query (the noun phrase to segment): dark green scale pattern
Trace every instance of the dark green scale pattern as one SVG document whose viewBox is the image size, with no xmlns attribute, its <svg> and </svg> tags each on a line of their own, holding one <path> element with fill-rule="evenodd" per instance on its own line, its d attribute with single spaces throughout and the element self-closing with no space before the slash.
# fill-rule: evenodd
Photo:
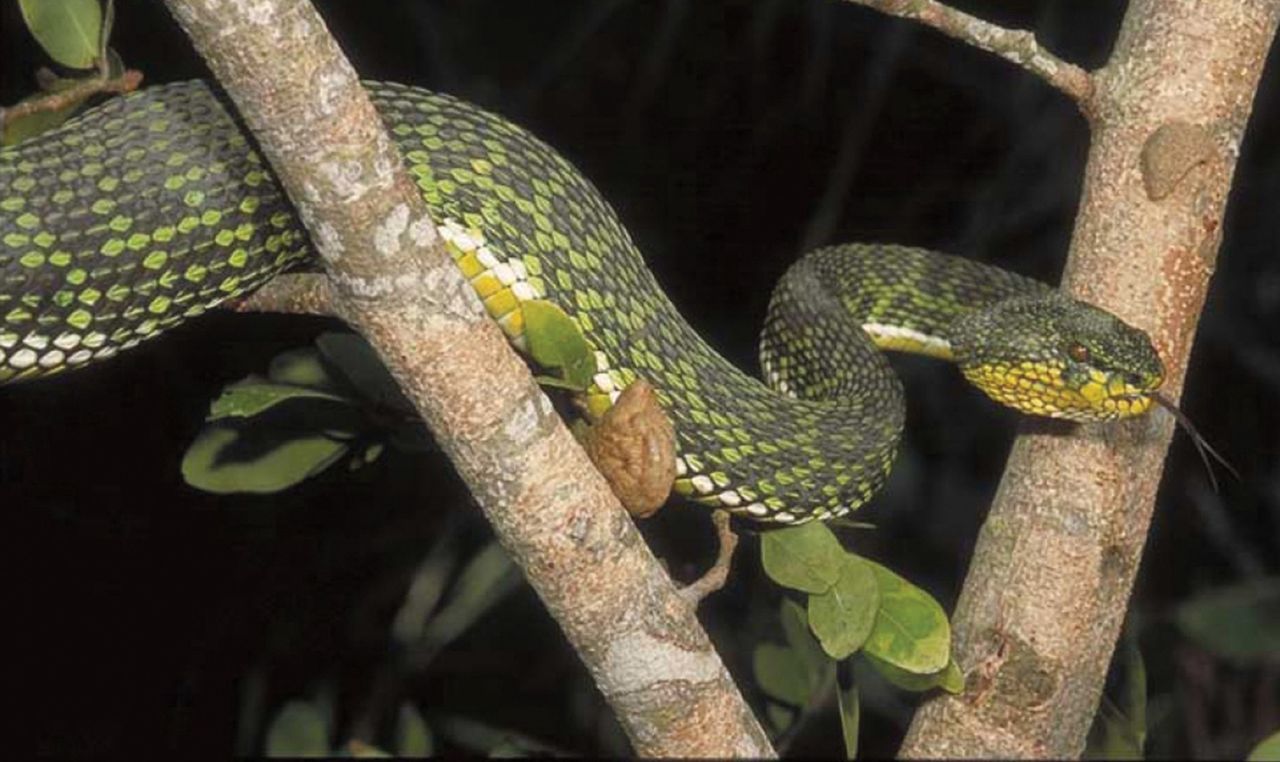
<svg viewBox="0 0 1280 762">
<path fill-rule="evenodd" d="M 1011 272 L 972 261 L 899 245 L 856 245 L 825 248 L 806 254 L 804 260 L 811 262 L 818 277 L 835 292 L 846 309 L 863 323 L 873 322 L 903 327 L 931 335 L 939 335 L 960 316 L 1015 296 L 1042 296 L 1054 291 L 1047 285 Z"/>
<path fill-rule="evenodd" d="M 554 151 L 521 129 L 459 100 L 397 85 L 369 83 L 371 94 L 437 221 L 449 219 L 478 230 L 501 259 L 518 258 L 544 293 L 578 321 L 591 341 L 626 379 L 639 373 L 653 383 L 677 428 L 682 474 L 676 490 L 704 503 L 721 505 L 761 520 L 790 523 L 842 514 L 869 500 L 892 464 L 903 417 L 902 391 L 881 355 L 859 331 L 860 318 L 847 309 L 914 321 L 921 331 L 937 329 L 929 312 L 910 306 L 915 300 L 958 301 L 969 287 L 929 292 L 933 282 L 959 283 L 968 263 L 939 265 L 956 269 L 944 280 L 927 275 L 934 254 L 896 266 L 882 251 L 846 246 L 887 266 L 839 266 L 835 254 L 804 260 L 778 289 L 765 335 L 765 351 L 787 366 L 788 394 L 780 394 L 721 359 L 683 320 L 658 286 L 619 220 L 594 187 Z M 310 254 L 305 234 L 274 180 L 220 100 L 200 83 L 180 83 L 118 98 L 47 134 L 0 155 L 0 382 L 43 376 L 109 356 L 226 300 L 245 293 Z M 921 276 L 895 291 L 889 280 L 905 274 Z M 840 296 L 828 292 L 833 283 L 848 290 Z M 1019 278 L 1000 288 L 1027 288 Z"/>
<path fill-rule="evenodd" d="M 309 255 L 307 240 L 272 176 L 248 145 L 243 133 L 202 85 L 177 85 L 111 101 L 50 133 L 0 154 L 0 382 L 44 376 L 109 357 L 264 282 L 285 267 Z"/>
</svg>

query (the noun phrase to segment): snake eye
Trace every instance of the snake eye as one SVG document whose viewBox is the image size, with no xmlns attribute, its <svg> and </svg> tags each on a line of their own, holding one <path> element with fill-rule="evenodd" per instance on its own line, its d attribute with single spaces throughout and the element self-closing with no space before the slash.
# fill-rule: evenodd
<svg viewBox="0 0 1280 762">
<path fill-rule="evenodd" d="M 1089 361 L 1091 357 L 1090 351 L 1083 345 L 1079 343 L 1073 343 L 1068 346 L 1067 351 L 1068 355 L 1074 360 L 1078 362 L 1085 363 Z"/>
</svg>

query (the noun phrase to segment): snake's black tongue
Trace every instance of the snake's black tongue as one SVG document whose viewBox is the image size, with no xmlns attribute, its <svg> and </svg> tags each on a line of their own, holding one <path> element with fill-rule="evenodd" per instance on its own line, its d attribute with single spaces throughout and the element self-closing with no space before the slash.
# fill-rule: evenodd
<svg viewBox="0 0 1280 762">
<path fill-rule="evenodd" d="M 1210 460 L 1210 456 L 1224 467 L 1237 481 L 1241 481 L 1240 474 L 1198 431 L 1187 416 L 1170 400 L 1157 392 L 1152 392 L 1152 398 L 1173 415 L 1176 421 L 1188 434 L 1196 448 L 1206 468 L 1212 488 L 1216 494 L 1220 489 Z"/>
</svg>

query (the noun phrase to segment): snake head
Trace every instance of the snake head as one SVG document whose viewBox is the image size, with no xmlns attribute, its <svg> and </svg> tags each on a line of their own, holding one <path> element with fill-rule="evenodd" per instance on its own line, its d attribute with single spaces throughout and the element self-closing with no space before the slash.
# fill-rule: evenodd
<svg viewBox="0 0 1280 762">
<path fill-rule="evenodd" d="M 1111 420 L 1144 414 L 1152 405 L 1154 394 L 1164 379 L 1164 367 L 1147 334 L 1103 310 L 1054 292 L 1046 295 L 1012 298 L 969 313 L 956 320 L 948 334 L 954 356 L 966 378 L 991 398 L 1027 414 L 1083 421 Z"/>
</svg>

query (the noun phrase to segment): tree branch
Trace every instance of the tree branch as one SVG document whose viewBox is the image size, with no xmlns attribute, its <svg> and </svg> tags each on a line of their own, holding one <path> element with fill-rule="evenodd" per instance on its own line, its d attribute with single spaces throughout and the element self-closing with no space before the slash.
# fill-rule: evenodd
<svg viewBox="0 0 1280 762">
<path fill-rule="evenodd" d="M 50 92 L 6 108 L 0 106 L 0 129 L 11 123 L 34 114 L 55 111 L 67 108 L 98 94 L 121 94 L 131 92 L 139 87 L 143 79 L 143 74 L 139 71 L 130 69 L 125 71 L 116 77 L 110 77 L 105 73 L 79 80 L 66 89 Z"/>
<path fill-rule="evenodd" d="M 291 273 L 278 276 L 248 296 L 225 305 L 230 310 L 249 313 L 278 313 L 329 316 L 336 316 L 337 310 L 335 299 L 328 277 L 322 273 Z"/>
<path fill-rule="evenodd" d="M 1064 436 L 1023 428 L 978 541 L 953 622 L 958 662 L 968 671 L 968 691 L 961 696 L 935 698 L 919 710 L 900 753 L 903 757 L 1077 758 L 1098 703 L 1145 542 L 1173 424 L 1168 414 L 1160 413 L 1121 424 L 1088 426 Z M 1066 292 L 1106 308 L 1149 333 L 1167 368 L 1166 393 L 1175 400 L 1180 395 L 1195 329 L 1221 239 L 1221 221 L 1253 95 L 1280 17 L 1280 0 L 1130 0 L 1112 60 L 1095 75 L 1094 126 L 1081 203 L 1063 283 Z"/>
<path fill-rule="evenodd" d="M 1093 79 L 1089 72 L 1075 65 L 1060 59 L 1039 45 L 1032 32 L 1007 29 L 959 11 L 934 0 L 844 0 L 851 3 L 871 8 L 888 15 L 913 20 L 981 49 L 999 56 L 1038 76 L 1071 98 L 1087 116 L 1091 111 L 1090 104 L 1094 89 Z"/>
<path fill-rule="evenodd" d="M 308 228 L 329 277 L 335 311 L 366 336 L 423 417 L 473 493 L 500 540 L 564 630 L 642 756 L 772 756 L 772 748 L 695 617 L 594 468 L 445 252 L 424 204 L 351 67 L 307 0 L 166 0 L 169 7 L 237 105 Z"/>
</svg>

